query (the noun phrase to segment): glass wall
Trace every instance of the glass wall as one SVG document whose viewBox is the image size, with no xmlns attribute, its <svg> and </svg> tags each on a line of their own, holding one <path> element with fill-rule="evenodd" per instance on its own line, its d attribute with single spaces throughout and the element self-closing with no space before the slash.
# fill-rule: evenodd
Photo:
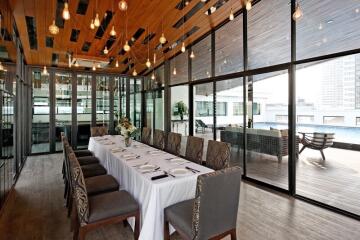
<svg viewBox="0 0 360 240">
<path fill-rule="evenodd" d="M 32 124 L 32 153 L 36 153 L 49 152 L 50 148 L 50 124 L 50 94 L 49 96 L 50 86 L 49 75 L 42 75 L 40 71 L 32 71 L 32 89 L 33 111 Z"/>
<path fill-rule="evenodd" d="M 110 77 L 108 76 L 96 76 L 96 125 L 109 126 L 110 104 L 110 89 L 109 91 L 110 83 Z"/>
<path fill-rule="evenodd" d="M 55 138 L 56 136 L 56 151 L 61 151 L 62 149 L 61 136 L 61 132 L 64 132 L 68 137 L 70 144 L 72 140 L 71 137 L 72 113 L 72 79 L 71 74 L 67 73 L 55 72 L 55 99 L 56 97 L 55 106 L 55 115 L 56 133 Z"/>
<path fill-rule="evenodd" d="M 90 129 L 92 117 L 92 88 L 91 84 L 92 80 L 92 76 L 85 74 L 78 74 L 77 77 L 77 148 L 86 148 L 88 144 L 90 136 Z"/>
<path fill-rule="evenodd" d="M 203 79 L 211 77 L 211 35 L 209 35 L 192 47 L 192 51 L 194 52 L 195 58 L 192 59 L 192 79 L 193 81 L 201 79 Z"/>
<path fill-rule="evenodd" d="M 183 83 L 188 82 L 188 76 L 189 78 L 188 69 L 188 51 L 187 51 L 183 53 L 182 53 L 170 60 L 170 68 L 172 75 L 171 73 L 170 79 L 170 83 L 171 85 Z M 174 73 L 174 67 L 176 70 L 176 74 L 172 74 Z"/>
<path fill-rule="evenodd" d="M 194 135 L 199 137 L 204 138 L 204 150 L 203 159 L 206 160 L 206 155 L 208 140 L 214 140 L 214 134 L 213 132 L 214 128 L 214 120 L 213 115 L 214 105 L 213 107 L 214 100 L 213 87 L 213 83 L 208 83 L 204 84 L 194 85 L 193 95 L 194 103 L 193 102 L 194 110 Z"/>
</svg>

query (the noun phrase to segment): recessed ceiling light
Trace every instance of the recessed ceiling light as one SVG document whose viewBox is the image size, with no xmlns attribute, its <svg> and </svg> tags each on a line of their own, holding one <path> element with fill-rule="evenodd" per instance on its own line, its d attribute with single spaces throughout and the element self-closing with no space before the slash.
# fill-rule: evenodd
<svg viewBox="0 0 360 240">
<path fill-rule="evenodd" d="M 334 22 L 335 21 L 331 19 L 327 21 L 327 24 L 330 24 Z"/>
</svg>

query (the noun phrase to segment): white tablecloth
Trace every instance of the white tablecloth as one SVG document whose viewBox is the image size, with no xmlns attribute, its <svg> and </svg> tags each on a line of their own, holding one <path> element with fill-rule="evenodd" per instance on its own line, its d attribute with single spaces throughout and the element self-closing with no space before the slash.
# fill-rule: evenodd
<svg viewBox="0 0 360 240">
<path fill-rule="evenodd" d="M 107 169 L 108 173 L 114 176 L 120 184 L 122 189 L 127 191 L 137 200 L 140 205 L 141 211 L 141 221 L 140 240 L 163 240 L 163 230 L 164 218 L 163 214 L 164 208 L 179 202 L 190 199 L 195 197 L 196 185 L 198 175 L 214 171 L 213 170 L 191 162 L 181 165 L 176 164 L 167 160 L 176 156 L 163 152 L 151 152 L 156 149 L 138 142 L 133 142 L 131 147 L 125 148 L 124 141 L 122 136 L 106 136 L 101 138 L 100 137 L 90 138 L 89 148 L 99 159 L 102 165 Z M 168 177 L 156 180 L 151 180 L 151 177 L 163 174 L 163 172 L 142 173 L 135 165 L 146 163 L 159 166 L 163 170 L 167 171 L 174 168 L 183 168 L 187 166 L 200 171 L 200 173 L 194 174 L 192 173 L 186 176 L 180 177 Z M 129 160 L 125 159 L 130 152 L 141 157 Z M 123 152 L 118 152 L 114 153 L 111 149 L 120 148 L 127 149 Z M 129 219 L 130 224 L 134 227 L 134 219 Z M 172 226 L 169 230 L 173 231 Z"/>
</svg>

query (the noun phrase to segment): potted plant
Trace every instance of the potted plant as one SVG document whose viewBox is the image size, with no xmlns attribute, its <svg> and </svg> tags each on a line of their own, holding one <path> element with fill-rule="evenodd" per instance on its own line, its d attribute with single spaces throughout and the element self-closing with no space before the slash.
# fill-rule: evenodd
<svg viewBox="0 0 360 240">
<path fill-rule="evenodd" d="M 184 115 L 187 115 L 187 109 L 188 111 L 186 104 L 182 101 L 178 101 L 180 102 L 175 103 L 174 107 L 175 109 L 174 114 L 175 116 L 179 115 L 181 120 L 185 119 L 184 118 Z"/>
<path fill-rule="evenodd" d="M 130 147 L 132 142 L 132 138 L 136 136 L 138 133 L 138 129 L 126 118 L 121 118 L 117 127 L 118 130 L 120 130 L 121 135 L 124 136 L 125 145 L 126 147 Z"/>
</svg>

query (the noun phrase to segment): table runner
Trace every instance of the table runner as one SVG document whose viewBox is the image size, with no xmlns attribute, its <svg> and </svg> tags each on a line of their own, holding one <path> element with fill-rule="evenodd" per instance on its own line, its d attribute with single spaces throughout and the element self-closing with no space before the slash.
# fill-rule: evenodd
<svg viewBox="0 0 360 240">
<path fill-rule="evenodd" d="M 112 136 L 108 135 L 103 137 L 91 137 L 88 149 L 93 152 L 96 157 L 98 157 L 101 163 L 107 170 L 108 174 L 112 175 L 118 180 L 121 189 L 128 191 L 137 200 L 140 205 L 141 213 L 141 226 L 139 240 L 163 240 L 164 208 L 179 202 L 190 199 L 195 197 L 197 176 L 205 173 L 212 172 L 213 170 L 197 164 L 188 161 L 184 164 L 176 164 L 169 161 L 177 156 L 162 151 L 157 151 L 153 147 L 134 141 L 131 147 L 125 147 L 123 136 Z M 146 163 L 156 165 L 163 170 L 168 171 L 174 168 L 185 168 L 186 166 L 200 171 L 199 173 L 194 173 L 190 172 L 189 175 L 178 177 L 169 176 L 158 180 L 151 180 L 151 177 L 163 174 L 163 171 L 153 172 L 144 174 L 136 166 Z M 134 219 L 129 219 L 130 226 L 134 227 Z M 172 233 L 175 230 L 171 227 L 169 227 Z M 137 158 L 129 155 L 140 156 Z"/>
</svg>

